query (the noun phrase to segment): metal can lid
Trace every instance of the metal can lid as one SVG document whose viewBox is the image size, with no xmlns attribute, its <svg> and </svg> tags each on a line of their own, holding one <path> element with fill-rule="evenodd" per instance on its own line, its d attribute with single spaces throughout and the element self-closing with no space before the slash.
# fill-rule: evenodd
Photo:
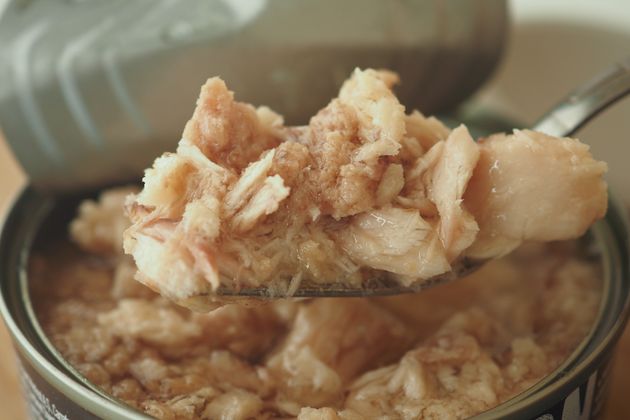
<svg viewBox="0 0 630 420">
<path fill-rule="evenodd" d="M 387 67 L 399 72 L 404 83 L 403 102 L 426 112 L 441 110 L 461 101 L 481 85 L 496 65 L 502 49 L 506 26 L 505 0 L 485 2 L 383 2 L 379 0 L 299 0 L 288 2 L 277 0 L 212 0 L 181 2 L 145 0 L 136 1 L 16 0 L 7 2 L 0 18 L 0 101 L 0 124 L 12 149 L 35 187 L 53 191 L 81 189 L 137 179 L 155 156 L 174 147 L 189 116 L 200 85 L 211 75 L 221 75 L 242 101 L 268 105 L 284 115 L 289 123 L 301 123 L 334 97 L 340 83 L 354 67 Z"/>
</svg>

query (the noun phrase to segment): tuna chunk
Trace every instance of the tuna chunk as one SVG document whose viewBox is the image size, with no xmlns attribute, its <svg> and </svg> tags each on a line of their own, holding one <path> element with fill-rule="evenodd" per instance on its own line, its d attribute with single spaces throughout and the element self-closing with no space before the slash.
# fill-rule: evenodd
<svg viewBox="0 0 630 420">
<path fill-rule="evenodd" d="M 446 252 L 448 260 L 452 260 L 474 242 L 479 228 L 473 216 L 462 206 L 463 196 L 479 157 L 479 149 L 464 126 L 460 126 L 451 133 L 446 140 L 440 157 L 429 175 L 430 179 L 428 190 L 429 199 L 436 205 L 440 218 L 438 233 Z"/>
<path fill-rule="evenodd" d="M 105 191 L 100 196 L 98 201 L 87 200 L 81 203 L 78 216 L 70 225 L 70 234 L 74 241 L 84 249 L 102 255 L 119 255 L 123 253 L 122 244 L 123 233 L 130 225 L 129 219 L 120 211 L 124 204 L 127 196 L 137 192 L 137 187 L 123 187 Z"/>
<path fill-rule="evenodd" d="M 477 412 L 483 411 L 496 405 L 504 386 L 500 368 L 494 360 L 482 351 L 482 342 L 489 339 L 483 335 L 494 333 L 495 327 L 489 317 L 475 308 L 467 312 L 459 313 L 445 323 L 436 334 L 415 349 L 408 352 L 397 364 L 370 371 L 357 379 L 350 387 L 351 391 L 343 406 L 365 417 L 413 419 L 420 418 L 465 418 Z"/>
<path fill-rule="evenodd" d="M 479 225 L 480 231 L 476 241 L 466 254 L 476 257 L 495 257 L 508 253 L 525 240 L 542 241 L 561 240 L 581 236 L 593 222 L 604 216 L 607 206 L 607 187 L 603 177 L 608 167 L 605 163 L 594 160 L 589 151 L 589 147 L 572 138 L 556 138 L 528 130 L 515 130 L 513 135 L 497 134 L 479 142 L 480 158 L 464 196 L 464 203 Z"/>
<path fill-rule="evenodd" d="M 412 335 L 406 326 L 398 319 L 383 309 L 365 300 L 353 300 L 341 302 L 337 299 L 319 299 L 300 307 L 290 333 L 275 354 L 272 355 L 267 364 L 272 374 L 277 377 L 280 390 L 278 405 L 283 405 L 282 401 L 296 401 L 302 404 L 295 407 L 285 405 L 285 410 L 290 414 L 297 415 L 301 406 L 319 406 L 340 401 L 344 387 L 350 379 L 361 373 L 371 365 L 387 363 L 403 354 L 411 344 Z"/>
<path fill-rule="evenodd" d="M 404 282 L 411 282 L 418 277 L 428 278 L 447 272 L 450 268 L 444 248 L 440 242 L 437 232 L 433 225 L 422 218 L 418 210 L 410 209 L 403 209 L 390 207 L 360 214 L 353 217 L 348 226 L 336 234 L 337 239 L 343 250 L 349 255 L 352 260 L 361 264 L 400 275 L 402 279 L 411 279 Z"/>
</svg>

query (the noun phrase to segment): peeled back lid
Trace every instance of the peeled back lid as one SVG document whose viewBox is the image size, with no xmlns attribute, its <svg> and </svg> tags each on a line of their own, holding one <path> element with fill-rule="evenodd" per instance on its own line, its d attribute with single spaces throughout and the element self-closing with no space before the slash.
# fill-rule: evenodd
<svg viewBox="0 0 630 420">
<path fill-rule="evenodd" d="M 185 1 L 127 0 L 91 1 L 32 0 L 7 2 L 0 17 L 0 126 L 34 187 L 55 191 L 81 189 L 137 179 L 156 156 L 174 148 L 191 113 L 200 87 L 209 76 L 222 76 L 239 100 L 269 106 L 283 115 L 288 124 L 303 124 L 332 98 L 354 67 L 390 68 L 398 72 L 403 82 L 398 93 L 404 105 L 430 113 L 446 110 L 465 99 L 487 78 L 499 59 L 506 30 L 506 8 L 504 0 L 384 2 L 380 0 L 221 0 Z"/>
</svg>

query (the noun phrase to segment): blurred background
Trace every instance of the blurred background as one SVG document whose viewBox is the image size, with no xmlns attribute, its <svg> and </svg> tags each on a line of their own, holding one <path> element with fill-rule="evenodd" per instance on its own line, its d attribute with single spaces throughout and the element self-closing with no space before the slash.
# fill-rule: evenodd
<svg viewBox="0 0 630 420">
<path fill-rule="evenodd" d="M 70 93 L 69 84 L 88 85 L 97 79 L 83 74 L 93 63 L 89 51 L 100 51 L 93 43 L 99 33 L 121 25 L 129 28 L 129 35 L 138 37 L 138 45 L 151 46 L 144 34 L 133 30 L 136 22 L 104 19 L 93 29 L 95 36 L 86 38 L 50 69 L 52 53 L 63 45 L 63 34 L 50 42 L 48 51 L 29 50 L 40 57 L 28 75 L 20 72 L 20 56 L 7 34 L 18 32 L 26 26 L 19 18 L 0 19 L 0 219 L 25 181 L 24 172 L 16 162 L 12 149 L 42 187 L 68 188 L 68 180 L 57 173 L 47 154 L 52 153 L 45 144 L 28 142 L 26 136 L 57 139 L 62 155 L 75 170 L 71 177 L 78 178 L 92 168 L 83 186 L 95 185 L 109 177 L 107 162 L 115 157 L 130 159 L 114 169 L 123 176 L 130 177 L 152 157 L 177 141 L 180 130 L 191 111 L 198 87 L 213 72 L 232 72 L 232 86 L 239 98 L 272 105 L 278 112 L 288 114 L 289 122 L 305 122 L 301 116 L 322 105 L 332 95 L 327 91 L 346 77 L 346 66 L 369 65 L 376 58 L 364 51 L 355 56 L 347 55 L 349 45 L 339 45 L 342 55 L 350 61 L 336 69 L 312 68 L 326 54 L 316 49 L 297 49 L 298 42 L 307 45 L 317 40 L 317 45 L 335 42 L 334 26 L 322 40 L 320 29 L 308 27 L 308 19 L 288 26 L 301 34 L 294 39 L 268 39 L 297 54 L 306 50 L 306 56 L 296 61 L 320 94 L 306 99 L 273 95 L 280 85 L 293 84 L 296 93 L 303 82 L 272 66 L 279 56 L 246 47 L 257 38 L 255 32 L 234 50 L 226 40 L 231 28 L 219 19 L 213 27 L 218 44 L 215 56 L 202 56 L 192 63 L 177 57 L 167 63 L 156 58 L 152 70 L 142 72 L 132 65 L 126 69 L 128 92 L 108 92 L 93 88 L 83 91 L 102 100 L 94 100 Z M 394 48 L 406 49 L 413 39 L 442 39 L 445 45 L 463 46 L 479 53 L 458 61 L 451 56 L 427 56 L 425 64 L 408 65 L 400 89 L 406 102 L 424 111 L 454 114 L 454 104 L 466 101 L 456 112 L 459 117 L 483 123 L 527 127 L 573 88 L 615 62 L 630 56 L 630 8 L 625 0 L 514 0 L 508 1 L 509 21 L 502 22 L 501 1 L 477 10 L 479 19 L 468 26 L 453 24 L 453 19 L 468 20 L 447 8 L 441 13 L 451 19 L 449 37 L 443 27 L 422 16 L 399 16 L 400 25 L 382 28 L 398 41 Z M 627 159 L 630 155 L 630 101 L 630 97 L 592 122 L 578 136 L 592 147 L 595 156 L 609 163 L 608 179 L 614 191 L 630 206 L 630 186 Z M 6 330 L 0 324 L 0 419 L 19 419 L 24 417 L 12 350 Z M 630 399 L 624 397 L 630 387 L 630 334 L 627 330 L 619 349 L 607 419 L 625 418 L 630 411 Z M 24 111 L 32 105 L 28 99 L 16 102 L 12 95 L 32 82 L 34 87 L 48 76 L 49 71 L 61 80 L 59 87 L 34 94 L 46 113 L 38 132 L 24 133 L 23 122 L 33 116 Z M 69 1 L 10 1 L 19 11 L 32 6 L 44 13 L 79 3 L 94 3 L 93 8 L 106 10 L 109 2 Z M 258 7 L 263 8 L 266 1 L 234 1 L 230 16 L 245 26 L 252 20 Z M 195 49 L 196 26 L 171 25 L 163 35 L 169 40 L 192 40 L 190 48 Z M 112 142 L 111 155 L 99 155 L 104 167 L 97 166 L 92 145 L 122 136 L 125 144 Z M 174 68 L 192 78 L 178 84 L 167 78 Z M 380 62 L 391 63 L 391 45 L 380 45 Z M 19 39 L 25 43 L 31 42 L 46 28 L 37 27 Z M 238 68 L 224 68 L 213 63 L 237 59 L 241 61 Z M 276 69 L 263 83 L 256 75 L 271 67 Z M 357 24 L 371 25 L 381 11 L 376 11 Z M 63 73 L 74 66 L 82 72 L 75 80 Z M 291 113 L 296 100 L 303 101 L 306 111 Z M 122 45 L 123 55 L 136 56 L 139 52 Z M 136 113 L 134 103 L 147 104 L 142 113 Z M 251 62 L 254 55 L 263 61 L 253 70 Z M 142 16 L 149 23 L 160 16 Z M 10 3 L 0 0 L 0 12 Z M 73 137 L 82 139 L 84 143 L 72 144 Z M 431 63 L 443 71 L 430 71 Z M 13 145 L 10 149 L 3 137 L 9 138 Z M 406 38 L 402 33 L 412 33 L 416 38 Z M 86 105 L 88 112 L 79 111 L 80 105 Z M 392 67 L 406 64 L 395 60 Z M 386 13 L 397 13 L 394 5 Z M 89 52 L 79 60 L 83 48 Z M 114 79 L 111 86 L 123 86 Z M 319 13 L 316 8 L 303 13 Z"/>
</svg>

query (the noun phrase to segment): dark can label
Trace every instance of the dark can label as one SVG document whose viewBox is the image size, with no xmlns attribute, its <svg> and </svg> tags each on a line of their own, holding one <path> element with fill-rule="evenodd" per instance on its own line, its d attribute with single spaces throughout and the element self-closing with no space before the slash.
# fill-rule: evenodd
<svg viewBox="0 0 630 420">
<path fill-rule="evenodd" d="M 576 388 L 565 398 L 548 410 L 534 418 L 537 420 L 583 420 L 596 419 L 600 417 L 603 411 L 608 393 L 608 389 L 611 367 L 611 359 L 609 356 L 597 370 L 590 375 L 586 381 Z"/>
<path fill-rule="evenodd" d="M 77 419 L 99 419 L 97 417 L 77 404 L 49 383 L 30 366 L 27 361 L 20 357 L 20 377 L 26 401 L 27 408 L 32 419 L 60 420 Z"/>
</svg>

